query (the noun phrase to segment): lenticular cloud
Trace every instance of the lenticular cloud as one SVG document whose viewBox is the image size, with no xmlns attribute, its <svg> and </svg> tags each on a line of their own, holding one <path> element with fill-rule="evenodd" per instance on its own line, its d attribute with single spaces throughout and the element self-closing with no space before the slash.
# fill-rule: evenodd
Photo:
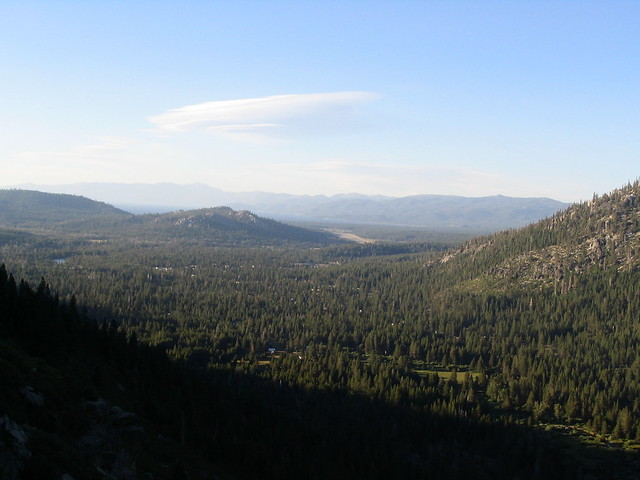
<svg viewBox="0 0 640 480">
<path fill-rule="evenodd" d="M 315 124 L 330 121 L 332 117 L 344 116 L 361 105 L 379 98 L 377 94 L 366 92 L 338 92 L 334 93 L 281 95 L 257 98 L 207 102 L 175 109 L 147 118 L 163 132 L 182 132 L 200 130 L 221 134 L 243 131 L 243 132 L 272 131 L 274 127 L 285 127 L 295 123 Z"/>
</svg>

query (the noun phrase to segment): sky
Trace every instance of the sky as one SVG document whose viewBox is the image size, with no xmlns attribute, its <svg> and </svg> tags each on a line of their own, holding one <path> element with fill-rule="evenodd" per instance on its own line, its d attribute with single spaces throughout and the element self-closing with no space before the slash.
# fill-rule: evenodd
<svg viewBox="0 0 640 480">
<path fill-rule="evenodd" d="M 301 194 L 357 193 L 396 196 L 439 194 L 471 196 L 502 195 L 525 197 L 548 197 L 567 202 L 586 200 L 634 181 L 640 176 L 640 1 L 484 1 L 266 0 L 244 1 L 0 1 L 0 187 L 33 184 L 55 185 L 86 182 L 205 184 L 229 191 L 258 191 Z"/>
</svg>

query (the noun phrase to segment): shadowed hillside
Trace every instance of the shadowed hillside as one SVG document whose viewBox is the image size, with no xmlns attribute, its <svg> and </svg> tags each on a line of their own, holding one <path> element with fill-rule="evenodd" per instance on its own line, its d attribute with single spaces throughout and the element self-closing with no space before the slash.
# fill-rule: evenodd
<svg viewBox="0 0 640 480">
<path fill-rule="evenodd" d="M 305 389 L 281 382 L 275 383 L 235 370 L 203 372 L 169 360 L 162 352 L 139 343 L 135 335 L 127 337 L 111 323 L 99 326 L 77 312 L 74 298 L 65 303 L 52 296 L 44 279 L 34 292 L 23 280 L 18 286 L 2 265 L 0 269 L 0 376 L 0 461 L 0 472 L 5 480 L 56 478 L 92 479 L 177 478 L 205 479 L 310 478 L 429 478 L 444 479 L 464 478 L 581 479 L 581 451 L 558 442 L 549 434 L 486 421 L 480 422 L 453 413 L 422 413 L 402 401 L 391 405 L 362 395 L 346 395 L 340 391 Z M 606 471 L 615 475 L 625 455 L 611 451 Z M 604 464 L 586 467 L 590 473 L 602 474 Z"/>
</svg>

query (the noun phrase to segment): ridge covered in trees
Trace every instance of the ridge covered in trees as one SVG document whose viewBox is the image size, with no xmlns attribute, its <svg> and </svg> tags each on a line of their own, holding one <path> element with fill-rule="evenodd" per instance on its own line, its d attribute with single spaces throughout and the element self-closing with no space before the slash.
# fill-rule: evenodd
<svg viewBox="0 0 640 480">
<path fill-rule="evenodd" d="M 141 242 L 151 243 L 176 241 L 217 245 L 241 245 L 245 246 L 290 245 L 322 246 L 345 243 L 333 234 L 288 225 L 258 216 L 248 211 L 236 211 L 226 207 L 219 207 L 159 214 L 134 215 L 106 204 L 75 195 L 55 194 L 24 190 L 0 190 L 0 230 L 0 235 L 7 235 L 16 230 L 27 233 L 83 236 L 97 241 L 106 239 L 121 238 L 136 239 Z"/>
</svg>

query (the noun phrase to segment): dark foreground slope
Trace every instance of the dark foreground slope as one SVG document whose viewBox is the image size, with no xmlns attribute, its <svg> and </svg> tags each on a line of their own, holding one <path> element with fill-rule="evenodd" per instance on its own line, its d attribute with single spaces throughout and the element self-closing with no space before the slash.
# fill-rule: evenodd
<svg viewBox="0 0 640 480">
<path fill-rule="evenodd" d="M 34 292 L 25 282 L 17 284 L 2 266 L 0 274 L 0 476 L 5 480 L 54 478 L 95 479 L 153 478 L 158 479 L 358 478 L 455 479 L 543 478 L 547 479 L 616 478 L 625 455 L 611 451 L 601 464 L 584 466 L 580 451 L 560 446 L 549 434 L 514 425 L 504 426 L 487 418 L 478 422 L 452 412 L 437 415 L 410 408 L 400 399 L 394 404 L 336 391 L 317 391 L 269 381 L 232 369 L 224 371 L 195 371 L 168 360 L 164 354 L 118 332 L 112 325 L 99 327 L 77 312 L 73 299 L 63 303 L 51 295 L 43 281 Z"/>
</svg>

